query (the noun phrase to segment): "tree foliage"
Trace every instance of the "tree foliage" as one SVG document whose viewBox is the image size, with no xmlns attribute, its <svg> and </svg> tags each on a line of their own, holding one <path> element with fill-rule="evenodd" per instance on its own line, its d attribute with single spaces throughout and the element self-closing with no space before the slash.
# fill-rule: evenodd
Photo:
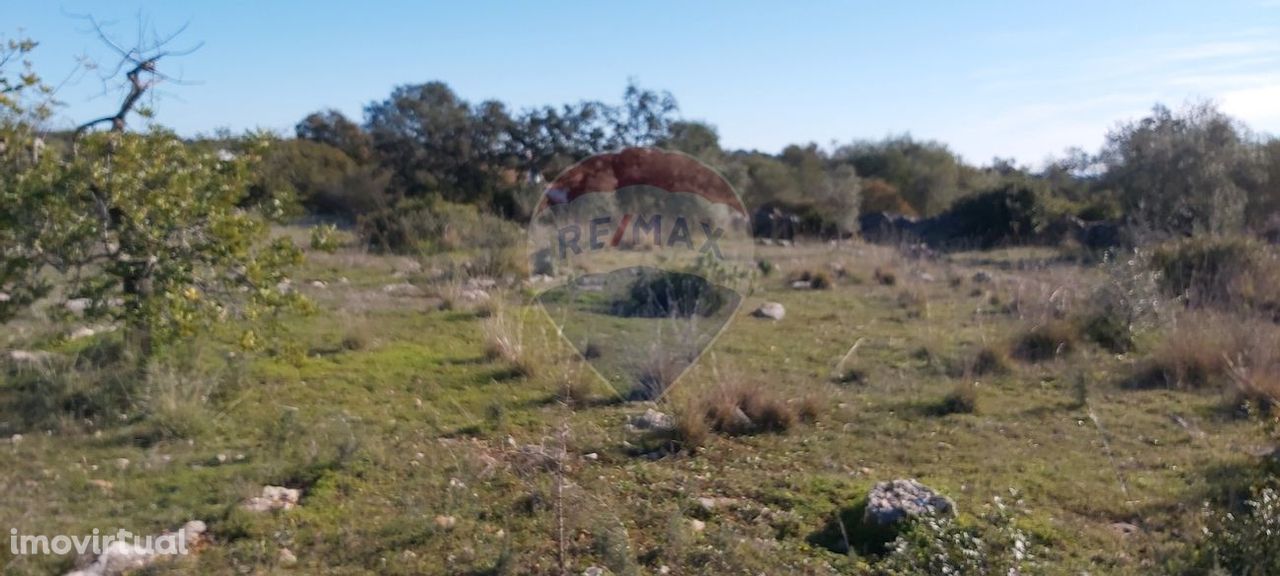
<svg viewBox="0 0 1280 576">
<path fill-rule="evenodd" d="M 1101 155 L 1107 170 L 1107 184 L 1119 191 L 1122 204 L 1130 219 L 1142 227 L 1158 232 L 1189 234 L 1201 232 L 1218 233 L 1238 231 L 1244 223 L 1250 188 L 1256 188 L 1265 177 L 1260 168 L 1256 151 L 1244 129 L 1235 121 L 1220 112 L 1211 103 L 1201 102 L 1177 111 L 1158 105 L 1143 119 L 1125 124 L 1110 133 Z"/>
<path fill-rule="evenodd" d="M 30 104 L 10 100 L 0 120 L 0 130 L 7 143 L 0 162 L 0 262 L 0 321 L 6 321 L 46 297 L 82 301 L 87 316 L 121 322 L 136 350 L 145 359 L 176 339 L 190 337 L 230 318 L 254 319 L 286 307 L 306 307 L 305 300 L 292 291 L 278 289 L 288 267 L 298 262 L 302 254 L 287 240 L 267 241 L 268 213 L 244 207 L 265 142 L 254 140 L 238 153 L 193 146 L 162 128 L 135 134 L 117 130 L 83 135 L 74 154 L 34 154 L 37 132 Z M 240 343 L 249 348 L 262 344 L 253 331 L 240 334 Z"/>
</svg>

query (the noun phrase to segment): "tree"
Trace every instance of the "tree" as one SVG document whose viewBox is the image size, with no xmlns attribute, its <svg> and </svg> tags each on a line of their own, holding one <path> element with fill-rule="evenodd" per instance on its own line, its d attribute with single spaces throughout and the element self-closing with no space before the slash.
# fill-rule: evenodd
<svg viewBox="0 0 1280 576">
<path fill-rule="evenodd" d="M 622 106 L 607 109 L 612 128 L 610 148 L 653 146 L 668 135 L 675 115 L 678 111 L 678 105 L 674 97 L 668 92 L 661 92 L 644 89 L 633 81 L 629 81 L 624 93 Z"/>
<path fill-rule="evenodd" d="M 398 86 L 388 99 L 366 107 L 366 124 L 376 152 L 384 165 L 392 171 L 393 183 L 398 193 L 412 197 L 434 196 L 451 201 L 491 206 L 503 186 L 501 172 L 503 168 L 514 168 L 516 164 L 508 135 L 513 123 L 504 106 L 496 102 L 486 102 L 474 108 L 442 82 Z"/>
<path fill-rule="evenodd" d="M 306 307 L 305 299 L 293 292 L 279 289 L 289 265 L 298 263 L 302 253 L 286 239 L 267 242 L 267 214 L 243 207 L 255 163 L 262 152 L 262 142 L 256 139 L 239 154 L 189 145 L 173 133 L 158 128 L 145 133 L 126 133 L 123 123 L 114 123 L 110 132 L 84 134 L 75 155 L 47 154 L 36 157 L 25 153 L 35 132 L 28 104 L 11 103 L 0 116 L 0 132 L 16 140 L 0 158 L 0 258 L 0 321 L 6 321 L 51 294 L 57 282 L 59 297 L 87 301 L 86 316 L 123 322 L 130 347 L 145 361 L 175 339 L 192 336 L 234 318 L 254 319 L 285 307 Z M 261 343 L 252 329 L 241 334 L 240 344 L 253 348 Z"/>
<path fill-rule="evenodd" d="M 327 145 L 340 150 L 356 163 L 365 164 L 373 160 L 372 142 L 368 134 L 357 124 L 338 111 L 330 109 L 310 114 L 295 126 L 295 133 L 297 138 Z"/>
<path fill-rule="evenodd" d="M 675 121 L 670 124 L 668 135 L 657 143 L 658 146 L 686 153 L 712 166 L 718 166 L 724 163 L 724 153 L 720 145 L 718 132 L 715 127 L 702 122 L 692 121 Z"/>
<path fill-rule="evenodd" d="M 1121 202 L 1129 218 L 1139 227 L 1160 233 L 1190 234 L 1206 232 L 1219 233 L 1239 230 L 1244 221 L 1248 187 L 1262 179 L 1256 156 L 1243 127 L 1219 111 L 1210 102 L 1200 102 L 1175 112 L 1161 105 L 1154 106 L 1150 116 L 1123 125 L 1109 133 L 1101 155 L 1106 170 L 1104 181 L 1119 192 Z"/>
<path fill-rule="evenodd" d="M 961 184 L 962 166 L 958 158 L 943 144 L 931 141 L 917 141 L 907 135 L 883 139 L 878 142 L 856 142 L 837 149 L 833 156 L 836 160 L 852 164 L 859 175 L 865 178 L 879 178 L 896 187 L 903 198 L 922 216 L 934 216 L 945 210 L 965 191 Z"/>
</svg>

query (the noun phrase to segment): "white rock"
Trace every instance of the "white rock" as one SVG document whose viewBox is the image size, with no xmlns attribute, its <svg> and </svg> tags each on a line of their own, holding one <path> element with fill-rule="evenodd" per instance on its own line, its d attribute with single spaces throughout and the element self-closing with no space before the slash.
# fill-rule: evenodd
<svg viewBox="0 0 1280 576">
<path fill-rule="evenodd" d="M 584 458 L 588 460 L 598 460 L 599 457 L 598 454 L 593 452 L 594 453 L 588 453 L 584 455 Z"/>
<path fill-rule="evenodd" d="M 633 427 L 640 430 L 667 431 L 674 429 L 674 421 L 671 416 L 651 408 L 648 408 L 644 414 L 631 416 L 629 424 Z"/>
<path fill-rule="evenodd" d="M 114 462 L 116 468 L 122 471 L 126 470 L 130 465 L 129 459 L 125 458 L 117 458 Z"/>
<path fill-rule="evenodd" d="M 491 297 L 488 293 L 480 289 L 463 289 L 458 295 L 463 299 L 469 301 L 486 301 Z"/>
<path fill-rule="evenodd" d="M 705 527 L 705 522 L 697 519 L 690 519 L 690 525 L 691 529 L 695 532 L 700 532 L 704 531 Z"/>
<path fill-rule="evenodd" d="M 457 519 L 453 516 L 439 515 L 435 517 L 434 522 L 437 527 L 443 530 L 450 530 L 456 525 Z"/>
<path fill-rule="evenodd" d="M 53 357 L 52 353 L 45 351 L 11 350 L 8 355 L 10 361 L 16 364 L 23 365 L 36 365 L 45 363 Z"/>
<path fill-rule="evenodd" d="M 98 333 L 93 327 L 83 326 L 75 329 L 67 335 L 69 340 L 76 340 L 93 336 Z"/>
<path fill-rule="evenodd" d="M 864 518 L 869 523 L 882 526 L 889 525 L 909 517 L 938 514 L 947 515 L 954 515 L 954 504 L 951 500 L 913 479 L 897 479 L 889 482 L 881 482 L 875 485 L 869 493 Z"/>
<path fill-rule="evenodd" d="M 255 512 L 263 512 L 275 510 L 288 510 L 297 505 L 300 499 L 300 490 L 277 486 L 263 486 L 262 495 L 251 498 L 242 505 L 244 509 Z"/>
<path fill-rule="evenodd" d="M 291 566 L 296 564 L 298 560 L 295 554 L 287 548 L 281 548 L 278 554 L 278 560 L 281 565 L 286 566 Z"/>
<path fill-rule="evenodd" d="M 469 289 L 486 290 L 492 289 L 497 286 L 497 282 L 491 278 L 478 278 L 469 278 L 464 284 L 465 287 Z"/>
<path fill-rule="evenodd" d="M 781 303 L 773 302 L 765 302 L 758 308 L 752 312 L 752 316 L 759 318 L 765 318 L 775 320 L 782 320 L 785 316 L 785 308 Z"/>
<path fill-rule="evenodd" d="M 327 288 L 327 284 L 320 280 L 313 280 L 310 284 L 313 288 L 322 289 Z"/>
<path fill-rule="evenodd" d="M 68 311 L 77 314 L 81 314 L 91 306 L 92 302 L 91 298 L 75 298 L 67 300 L 64 304 L 64 308 Z"/>
<path fill-rule="evenodd" d="M 402 283 L 389 284 L 382 287 L 382 291 L 387 294 L 411 296 L 419 294 L 420 290 L 415 286 L 407 282 L 400 282 Z"/>
</svg>

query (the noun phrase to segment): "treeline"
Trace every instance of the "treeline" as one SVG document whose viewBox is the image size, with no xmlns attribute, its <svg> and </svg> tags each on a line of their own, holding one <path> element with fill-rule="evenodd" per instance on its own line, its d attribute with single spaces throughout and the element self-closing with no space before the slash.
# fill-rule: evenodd
<svg viewBox="0 0 1280 576">
<path fill-rule="evenodd" d="M 982 245 L 1035 238 L 1066 220 L 1085 222 L 1109 221 L 1144 234 L 1173 235 L 1251 231 L 1274 234 L 1280 226 L 1280 141 L 1259 136 L 1206 102 L 1175 110 L 1157 105 L 1149 116 L 1114 129 L 1098 153 L 1074 150 L 1036 172 L 999 157 L 982 167 L 967 163 L 944 144 L 903 135 L 854 142 L 827 150 L 814 144 L 788 146 L 779 154 L 723 149 L 713 125 L 682 119 L 674 96 L 628 84 L 620 103 L 589 101 L 515 111 L 498 101 L 467 102 L 442 82 L 399 86 L 386 99 L 369 104 L 359 122 L 331 109 L 310 114 L 296 125 L 295 137 L 277 142 L 261 170 L 260 193 L 288 192 L 306 212 L 351 221 L 375 250 L 454 248 L 472 239 L 447 237 L 443 213 L 477 219 L 497 227 L 527 219 L 544 182 L 588 155 L 628 146 L 658 146 L 690 153 L 723 173 L 756 214 L 758 235 L 845 237 L 861 233 L 860 215 L 885 214 L 902 219 L 942 219 L 924 239 L 946 241 L 982 229 Z"/>
</svg>

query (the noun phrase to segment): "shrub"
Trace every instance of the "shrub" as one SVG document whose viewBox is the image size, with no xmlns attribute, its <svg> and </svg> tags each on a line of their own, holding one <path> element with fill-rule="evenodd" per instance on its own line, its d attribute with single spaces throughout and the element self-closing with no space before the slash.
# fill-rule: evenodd
<svg viewBox="0 0 1280 576">
<path fill-rule="evenodd" d="M 773 273 L 774 269 L 774 265 L 770 261 L 766 260 L 757 260 L 757 267 L 760 272 L 762 276 L 767 277 Z"/>
<path fill-rule="evenodd" d="M 798 283 L 806 283 L 810 289 L 823 290 L 832 288 L 835 284 L 831 273 L 825 270 L 809 271 L 811 270 L 799 270 L 788 275 L 787 280 L 787 285 L 794 285 Z"/>
<path fill-rule="evenodd" d="M 1189 239 L 1161 246 L 1154 251 L 1151 261 L 1152 267 L 1160 273 L 1162 286 L 1170 293 L 1186 299 L 1190 306 L 1249 307 L 1274 308 L 1280 297 L 1275 288 L 1280 280 L 1280 266 L 1258 241 L 1242 237 L 1202 237 Z"/>
<path fill-rule="evenodd" d="M 1245 510 L 1239 514 L 1223 513 L 1213 518 L 1206 529 L 1207 537 L 1199 548 L 1196 561 L 1202 573 L 1257 574 L 1280 574 L 1280 548 L 1275 547 L 1275 537 L 1280 531 L 1280 493 L 1271 488 L 1264 488 L 1258 491 L 1253 499 L 1245 502 Z"/>
<path fill-rule="evenodd" d="M 952 414 L 967 413 L 976 413 L 978 409 L 979 392 L 977 383 L 969 379 L 965 379 L 956 383 L 952 390 L 947 394 L 935 408 L 935 414 L 944 416 Z"/>
<path fill-rule="evenodd" d="M 1039 190 L 1026 183 L 1011 183 L 996 189 L 958 200 L 949 210 L 938 218 L 937 226 L 928 233 L 930 243 L 957 243 L 974 244 L 983 248 L 989 248 L 999 245 L 1029 241 L 1044 228 L 1050 219 L 1050 211 L 1046 204 L 1045 195 Z"/>
<path fill-rule="evenodd" d="M 524 233 L 517 224 L 481 211 L 474 206 L 431 200 L 403 200 L 383 210 L 360 217 L 356 230 L 373 251 L 420 255 L 453 253 L 460 259 L 459 266 L 469 275 L 496 277 L 527 275 L 527 258 L 522 248 Z"/>
<path fill-rule="evenodd" d="M 825 409 L 825 404 L 823 400 L 817 396 L 811 394 L 803 397 L 796 402 L 795 412 L 800 422 L 811 424 L 818 421 Z"/>
<path fill-rule="evenodd" d="M 667 390 L 683 372 L 688 365 L 688 361 L 656 346 L 649 351 L 648 355 L 642 359 L 636 371 L 637 375 L 637 386 L 628 392 L 627 399 L 640 401 L 654 400 L 663 396 Z"/>
<path fill-rule="evenodd" d="M 818 270 L 812 274 L 810 281 L 810 289 L 823 290 L 831 289 L 834 285 L 834 281 L 830 273 L 825 270 Z"/>
<path fill-rule="evenodd" d="M 627 297 L 613 302 L 610 310 L 617 315 L 627 317 L 660 318 L 701 316 L 706 317 L 714 315 L 728 302 L 728 298 L 716 287 L 700 276 L 673 271 L 650 271 L 637 278 L 629 289 Z"/>
<path fill-rule="evenodd" d="M 1280 328 L 1268 322 L 1246 321 L 1220 314 L 1197 313 L 1185 317 L 1169 328 L 1164 338 L 1127 384 L 1134 387 L 1162 387 L 1197 389 L 1229 386 L 1235 401 L 1249 400 L 1263 408 L 1270 406 L 1280 395 Z"/>
<path fill-rule="evenodd" d="M 1120 354 L 1130 352 L 1135 349 L 1134 337 L 1128 325 L 1119 316 L 1101 313 L 1094 315 L 1086 320 L 1083 329 L 1083 334 L 1086 339 L 1095 343 L 1113 353 Z"/>
<path fill-rule="evenodd" d="M 897 282 L 897 277 L 895 272 L 891 269 L 884 269 L 877 267 L 874 271 L 874 278 L 877 283 L 887 286 L 895 286 Z"/>
<path fill-rule="evenodd" d="M 917 289 L 904 289 L 898 294 L 897 301 L 898 305 L 906 310 L 909 316 L 915 318 L 923 316 L 927 312 L 928 306 L 928 299 L 927 295 L 923 290 Z"/>
<path fill-rule="evenodd" d="M 791 405 L 762 386 L 753 384 L 726 384 L 709 391 L 700 400 L 705 418 L 713 431 L 732 436 L 768 432 L 783 433 L 794 427 L 798 416 Z"/>
<path fill-rule="evenodd" d="M 1011 371 L 1011 364 L 1010 359 L 1007 353 L 1004 349 L 988 346 L 984 346 L 975 354 L 972 360 L 971 370 L 973 375 L 994 375 L 1005 374 Z"/>
<path fill-rule="evenodd" d="M 695 452 L 705 445 L 711 434 L 711 430 L 706 418 L 696 405 L 690 404 L 675 413 L 671 450 L 676 451 Z"/>
<path fill-rule="evenodd" d="M 978 576 L 1001 576 L 1038 573 L 1034 568 L 1037 553 L 1030 538 L 1014 523 L 1014 515 L 1023 511 L 1012 509 L 997 496 L 983 515 L 984 524 L 978 526 L 968 525 L 948 516 L 926 516 L 912 522 L 891 545 L 887 554 L 876 566 L 876 574 L 903 575 L 939 575 L 958 574 Z"/>
<path fill-rule="evenodd" d="M 1078 333 L 1075 327 L 1069 322 L 1065 320 L 1054 320 L 1035 326 L 1023 334 L 1014 342 L 1013 355 L 1022 360 L 1032 362 L 1039 362 L 1070 354 L 1075 348 L 1078 337 Z"/>
</svg>

